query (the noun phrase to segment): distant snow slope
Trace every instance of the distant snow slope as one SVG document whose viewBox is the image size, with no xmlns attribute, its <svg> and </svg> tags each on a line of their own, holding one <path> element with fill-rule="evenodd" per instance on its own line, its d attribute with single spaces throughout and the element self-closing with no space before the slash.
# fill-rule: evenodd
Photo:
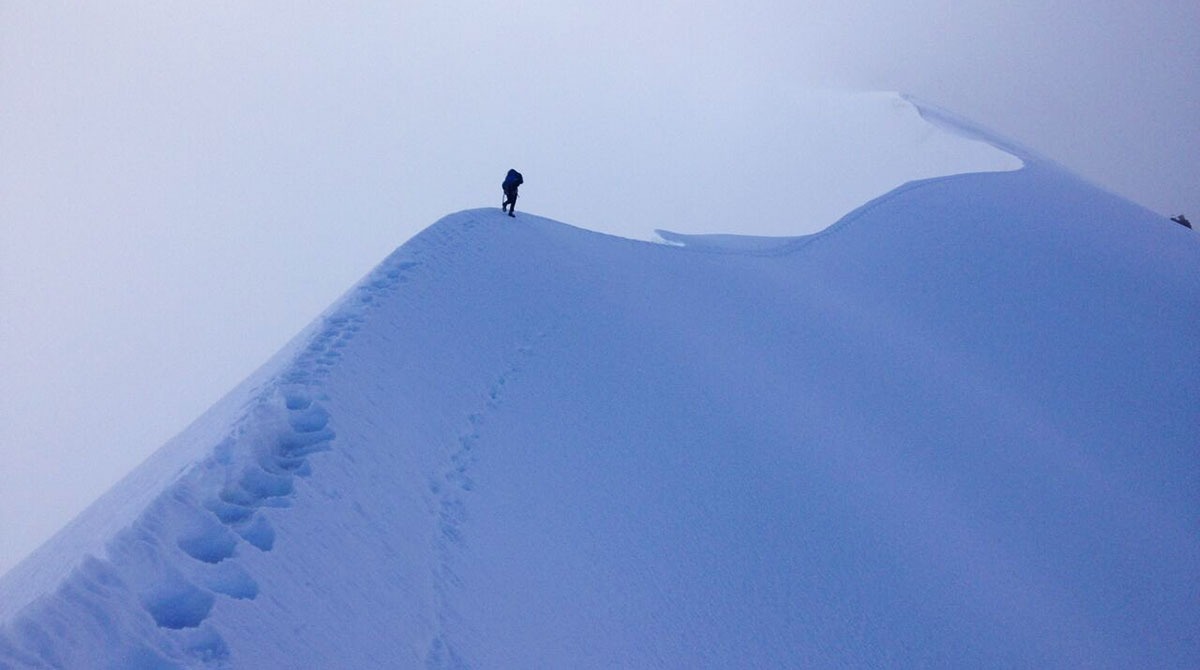
<svg viewBox="0 0 1200 670">
<path fill-rule="evenodd" d="M 1200 246 L 1192 232 L 1029 158 L 1023 171 L 946 177 L 908 184 L 814 236 L 770 241 L 665 234 L 676 246 L 608 237 L 533 216 L 478 209 L 449 216 L 401 247 L 265 368 L 0 581 L 0 667 L 235 668 L 998 667 L 1178 668 L 1200 666 L 1197 515 L 1200 511 Z"/>
</svg>

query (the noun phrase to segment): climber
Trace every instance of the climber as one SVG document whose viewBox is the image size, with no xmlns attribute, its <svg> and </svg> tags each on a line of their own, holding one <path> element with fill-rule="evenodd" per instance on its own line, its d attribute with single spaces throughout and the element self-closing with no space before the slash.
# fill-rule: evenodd
<svg viewBox="0 0 1200 670">
<path fill-rule="evenodd" d="M 518 188 L 523 182 L 523 178 L 521 174 L 514 169 L 510 169 L 502 185 L 505 198 L 502 204 L 502 211 L 507 207 L 509 216 L 514 217 L 515 204 L 518 194 Z"/>
</svg>

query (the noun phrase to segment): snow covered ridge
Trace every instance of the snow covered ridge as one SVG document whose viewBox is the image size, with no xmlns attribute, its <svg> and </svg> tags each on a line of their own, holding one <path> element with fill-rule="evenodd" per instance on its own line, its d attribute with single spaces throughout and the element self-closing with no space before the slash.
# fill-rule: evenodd
<svg viewBox="0 0 1200 670">
<path fill-rule="evenodd" d="M 241 401 L 241 417 L 224 402 L 212 411 L 233 424 L 223 439 L 211 443 L 211 428 L 201 421 L 162 450 L 203 455 L 173 477 L 170 454 L 157 454 L 33 556 L 6 575 L 0 587 L 0 614 L 11 621 L 0 637 L 0 667 L 173 667 L 154 646 L 165 645 L 177 662 L 182 652 L 185 662 L 221 662 L 230 653 L 221 636 L 202 624 L 212 613 L 218 598 L 252 601 L 259 595 L 259 585 L 243 566 L 238 554 L 273 551 L 276 535 L 267 510 L 287 510 L 295 496 L 296 482 L 312 475 L 311 456 L 330 449 L 336 435 L 330 426 L 330 415 L 320 401 L 321 382 L 352 339 L 376 298 L 390 293 L 414 264 L 394 257 L 374 272 L 369 279 L 301 336 L 307 343 L 297 355 L 288 348 L 274 361 L 230 395 Z M 140 505 L 138 488 L 164 476 L 171 479 L 128 525 L 104 540 L 103 559 L 89 552 L 79 557 L 68 555 L 84 542 L 63 535 L 72 531 L 85 535 L 104 522 L 90 524 L 98 517 L 129 512 L 130 500 Z M 49 594 L 26 608 L 32 582 Z M 64 557 L 75 563 L 68 574 L 62 575 Z M 164 638 L 165 631 L 177 631 L 172 639 Z"/>
<path fill-rule="evenodd" d="M 966 173 L 1014 171 L 1023 167 L 1023 153 L 1012 144 L 919 100 L 896 92 L 774 91 L 732 99 L 679 99 L 668 115 L 625 112 L 615 124 L 622 129 L 608 147 L 577 148 L 553 135 L 533 142 L 524 171 L 533 180 L 527 205 L 583 228 L 648 241 L 656 227 L 689 234 L 739 233 L 766 237 L 808 234 L 825 228 L 858 206 L 911 181 Z M 531 128 L 557 124 L 560 120 L 538 117 L 523 121 Z M 581 117 L 582 128 L 591 124 Z"/>
<path fill-rule="evenodd" d="M 869 203 L 821 234 L 786 241 L 682 235 L 682 248 L 610 237 L 525 214 L 512 221 L 493 209 L 448 216 L 400 248 L 265 367 L 0 581 L 0 668 L 573 667 L 1194 667 L 1200 664 L 1197 531 L 1200 427 L 1200 248 L 1193 233 L 1035 159 L 1020 171 L 961 175 L 916 182 Z"/>
<path fill-rule="evenodd" d="M 882 91 L 868 94 L 860 92 L 853 97 L 860 99 L 873 99 L 873 112 L 889 108 L 892 126 L 887 131 L 898 137 L 913 137 L 913 126 L 926 125 L 926 131 L 905 150 L 927 163 L 920 169 L 910 165 L 910 179 L 847 213 L 832 225 L 818 232 L 798 236 L 703 233 L 699 234 L 657 229 L 652 240 L 678 246 L 704 247 L 710 250 L 722 249 L 742 253 L 775 253 L 795 248 L 854 220 L 878 203 L 890 201 L 900 192 L 966 173 L 1015 171 L 1033 163 L 1056 169 L 1052 162 L 1031 150 L 978 125 L 950 111 L 906 94 Z M 891 164 L 903 162 L 892 158 Z M 883 126 L 877 119 L 874 125 Z"/>
</svg>

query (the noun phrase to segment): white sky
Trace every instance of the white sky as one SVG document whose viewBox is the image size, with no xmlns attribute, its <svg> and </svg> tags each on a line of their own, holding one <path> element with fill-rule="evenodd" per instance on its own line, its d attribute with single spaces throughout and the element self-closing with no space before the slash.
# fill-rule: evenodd
<svg viewBox="0 0 1200 670">
<path fill-rule="evenodd" d="M 883 146 L 878 119 L 811 104 L 811 89 L 900 90 L 947 107 L 1026 144 L 1107 188 L 1164 214 L 1187 213 L 1200 222 L 1200 5 L 1193 0 L 1134 2 L 731 2 L 601 3 L 529 2 L 343 3 L 320 8 L 291 2 L 157 2 L 69 3 L 0 1 L 0 570 L 7 568 L 239 381 L 391 249 L 446 212 L 499 203 L 498 182 L 510 166 L 528 178 L 517 207 L 588 227 L 641 236 L 655 225 L 688 232 L 810 233 L 888 187 L 887 175 L 920 169 L 903 145 Z"/>
</svg>

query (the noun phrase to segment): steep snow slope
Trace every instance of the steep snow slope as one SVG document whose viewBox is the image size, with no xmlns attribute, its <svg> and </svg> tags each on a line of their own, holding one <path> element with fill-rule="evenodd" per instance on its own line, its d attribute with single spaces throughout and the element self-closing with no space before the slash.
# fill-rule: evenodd
<svg viewBox="0 0 1200 670">
<path fill-rule="evenodd" d="M 400 248 L 277 358 L 0 581 L 0 667 L 862 667 L 1193 667 L 1200 664 L 1197 606 L 1200 412 L 1200 246 L 1191 232 L 1084 184 L 1040 160 L 1017 172 L 956 176 L 914 183 L 866 205 L 820 235 L 777 240 L 671 235 L 674 246 L 607 237 L 525 214 L 514 221 L 490 209 L 448 216 Z"/>
</svg>

